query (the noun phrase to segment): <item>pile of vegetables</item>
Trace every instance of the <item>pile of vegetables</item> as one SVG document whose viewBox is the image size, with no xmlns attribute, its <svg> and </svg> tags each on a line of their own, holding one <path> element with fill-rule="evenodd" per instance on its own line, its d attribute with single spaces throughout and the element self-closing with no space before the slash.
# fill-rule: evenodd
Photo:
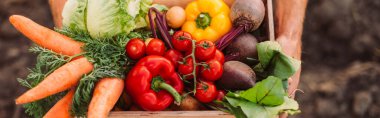
<svg viewBox="0 0 380 118">
<path fill-rule="evenodd" d="M 163 4 L 155 4 L 150 0 L 68 0 L 64 7 L 62 15 L 63 28 L 54 31 L 44 27 L 23 16 L 13 15 L 9 19 L 13 26 L 27 37 L 37 44 L 29 50 L 38 54 L 36 66 L 30 69 L 30 73 L 26 79 L 17 79 L 22 85 L 31 89 L 16 99 L 16 104 L 24 104 L 27 113 L 34 117 L 107 117 L 111 110 L 145 110 L 149 111 L 172 110 L 221 110 L 232 114 L 240 118 L 271 118 L 283 113 L 294 114 L 299 113 L 297 102 L 287 96 L 288 79 L 299 69 L 301 62 L 290 57 L 283 53 L 280 45 L 274 41 L 259 42 L 252 33 L 260 26 L 265 14 L 264 5 L 261 0 L 238 0 L 233 3 L 231 8 L 222 0 L 199 0 L 188 3 L 186 7 L 175 6 L 168 8 Z"/>
</svg>

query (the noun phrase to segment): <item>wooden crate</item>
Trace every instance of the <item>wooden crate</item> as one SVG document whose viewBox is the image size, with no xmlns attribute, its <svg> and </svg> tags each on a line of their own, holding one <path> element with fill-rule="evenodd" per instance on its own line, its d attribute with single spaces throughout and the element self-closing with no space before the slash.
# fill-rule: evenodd
<svg viewBox="0 0 380 118">
<path fill-rule="evenodd" d="M 115 111 L 110 113 L 109 118 L 127 118 L 125 117 L 132 118 L 234 118 L 234 116 L 230 114 L 220 111 L 159 111 L 155 112 L 145 111 Z"/>
<path fill-rule="evenodd" d="M 158 111 L 154 112 L 148 111 L 112 111 L 109 116 L 109 118 L 127 118 L 125 117 L 132 118 L 234 118 L 234 115 L 220 111 L 212 110 L 208 110 L 210 111 Z M 267 26 L 266 27 L 268 34 L 268 38 L 273 41 L 275 37 L 274 32 L 273 13 L 272 4 L 272 0 L 265 0 L 264 5 L 265 3 L 267 14 L 265 20 Z M 63 8 L 63 4 L 68 0 L 49 0 L 49 2 L 56 27 L 61 27 L 62 25 L 61 19 L 62 19 L 61 13 Z"/>
</svg>

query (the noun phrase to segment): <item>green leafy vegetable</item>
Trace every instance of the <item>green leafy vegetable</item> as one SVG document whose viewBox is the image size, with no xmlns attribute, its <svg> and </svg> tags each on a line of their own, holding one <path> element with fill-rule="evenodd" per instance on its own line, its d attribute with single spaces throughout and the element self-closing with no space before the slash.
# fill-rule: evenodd
<svg viewBox="0 0 380 118">
<path fill-rule="evenodd" d="M 290 57 L 281 52 L 277 52 L 278 55 L 274 57 L 273 62 L 274 60 L 274 64 L 273 75 L 280 78 L 288 78 L 292 76 L 300 67 L 301 63 L 300 61 Z"/>
<path fill-rule="evenodd" d="M 63 25 L 65 28 L 69 28 L 73 30 L 79 30 L 88 32 L 92 38 L 99 39 L 108 38 L 113 37 L 117 35 L 130 33 L 132 30 L 148 26 L 146 20 L 145 22 L 145 17 L 151 4 L 152 4 L 152 0 L 68 0 L 64 7 L 62 14 L 63 18 Z"/>
<path fill-rule="evenodd" d="M 242 92 L 240 94 L 241 97 L 254 103 L 269 106 L 276 106 L 282 104 L 284 101 L 283 96 L 287 95 L 286 94 L 283 88 L 281 79 L 278 78 L 273 76 L 269 76 L 269 77 L 260 82 L 259 82 L 253 87 L 252 88 Z"/>
<path fill-rule="evenodd" d="M 283 96 L 284 102 L 283 104 L 276 106 L 273 107 L 269 106 L 265 106 L 253 103 L 244 99 L 233 97 L 226 96 L 228 103 L 230 103 L 233 108 L 237 109 L 241 109 L 246 117 L 251 118 L 275 118 L 281 113 L 288 113 L 291 115 L 296 114 L 300 112 L 298 109 L 299 109 L 298 103 L 296 101 L 285 96 Z M 238 115 L 240 118 L 242 114 L 241 114 L 235 114 L 235 116 Z M 234 112 L 237 113 L 239 112 Z"/>
<path fill-rule="evenodd" d="M 62 12 L 62 18 L 63 16 L 62 22 L 63 26 L 67 28 L 84 31 L 87 31 L 86 25 L 85 20 L 86 22 L 86 16 L 87 0 L 68 0 L 65 4 L 65 5 Z"/>
<path fill-rule="evenodd" d="M 257 46 L 258 56 L 260 63 L 255 66 L 254 69 L 261 77 L 265 78 L 270 75 L 272 75 L 284 80 L 285 80 L 290 77 L 300 68 L 301 62 L 284 54 L 279 43 L 275 41 L 266 41 L 264 42 L 258 43 Z"/>
<path fill-rule="evenodd" d="M 266 41 L 264 42 L 258 43 L 256 47 L 257 47 L 258 57 L 258 58 L 260 62 L 261 67 L 263 68 L 267 68 L 267 67 L 271 62 L 272 59 L 276 54 L 278 52 L 282 49 L 281 48 L 280 44 L 274 41 Z"/>
<path fill-rule="evenodd" d="M 87 29 L 91 37 L 95 38 L 99 38 L 110 37 L 121 34 L 127 34 L 134 29 L 147 26 L 147 24 L 144 18 L 148 11 L 148 7 L 152 1 L 150 0 L 88 0 L 87 9 Z"/>
</svg>

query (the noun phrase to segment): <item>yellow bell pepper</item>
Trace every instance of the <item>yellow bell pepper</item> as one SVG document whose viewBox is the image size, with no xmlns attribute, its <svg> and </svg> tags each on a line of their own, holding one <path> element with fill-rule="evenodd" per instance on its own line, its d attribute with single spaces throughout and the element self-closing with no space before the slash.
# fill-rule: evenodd
<svg viewBox="0 0 380 118">
<path fill-rule="evenodd" d="M 229 31 L 231 29 L 232 25 L 231 21 L 229 17 L 230 9 L 224 2 L 223 0 L 197 0 L 188 4 L 186 8 L 185 7 L 186 18 L 186 22 L 182 25 L 182 30 L 191 33 L 194 39 L 198 41 L 202 40 L 206 40 L 214 42 L 216 41 Z"/>
</svg>

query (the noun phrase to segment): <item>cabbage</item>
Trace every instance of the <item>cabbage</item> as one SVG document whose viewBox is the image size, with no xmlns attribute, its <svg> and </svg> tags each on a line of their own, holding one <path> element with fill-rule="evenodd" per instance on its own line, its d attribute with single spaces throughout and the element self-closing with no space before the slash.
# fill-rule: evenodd
<svg viewBox="0 0 380 118">
<path fill-rule="evenodd" d="M 68 0 L 65 6 L 65 8 L 62 14 L 65 18 L 64 19 L 64 26 L 76 29 L 83 30 L 88 32 L 92 38 L 99 38 L 112 37 L 116 35 L 123 34 L 127 34 L 131 31 L 135 29 L 145 27 L 147 26 L 147 21 L 144 19 L 153 0 Z"/>
<path fill-rule="evenodd" d="M 62 14 L 63 20 L 62 18 L 62 23 L 65 28 L 67 28 L 79 30 L 86 31 L 85 17 L 85 13 L 87 2 L 87 0 L 68 0 L 65 4 Z"/>
<path fill-rule="evenodd" d="M 141 6 L 145 4 L 150 4 L 151 0 L 89 0 L 87 8 L 87 29 L 92 38 L 111 37 L 120 34 L 127 34 L 131 31 L 137 28 L 137 23 L 141 27 L 147 26 L 146 21 L 141 19 L 140 17 L 145 17 L 147 10 L 140 10 Z"/>
</svg>

